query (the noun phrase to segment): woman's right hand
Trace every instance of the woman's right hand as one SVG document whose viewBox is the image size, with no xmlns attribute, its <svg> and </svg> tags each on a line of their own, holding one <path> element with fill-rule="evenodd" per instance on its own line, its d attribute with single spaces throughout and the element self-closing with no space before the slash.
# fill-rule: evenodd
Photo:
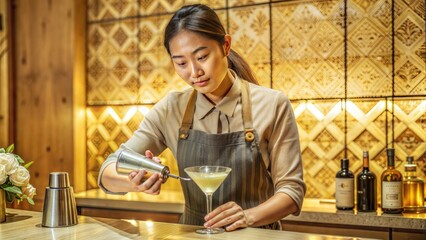
<svg viewBox="0 0 426 240">
<path fill-rule="evenodd" d="M 128 177 L 133 186 L 134 191 L 139 192 L 143 192 L 148 194 L 157 195 L 159 194 L 161 189 L 161 185 L 163 180 L 160 173 L 155 173 L 148 177 L 149 173 L 144 169 L 140 169 L 142 170 L 131 172 Z M 147 150 L 145 153 L 146 156 L 150 158 L 154 161 L 160 163 L 161 163 L 161 161 L 158 157 L 154 157 L 153 153 L 151 151 Z"/>
</svg>

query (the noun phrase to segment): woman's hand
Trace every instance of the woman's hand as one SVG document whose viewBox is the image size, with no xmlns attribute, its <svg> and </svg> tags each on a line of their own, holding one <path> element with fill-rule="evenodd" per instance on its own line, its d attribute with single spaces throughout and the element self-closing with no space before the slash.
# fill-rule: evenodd
<svg viewBox="0 0 426 240">
<path fill-rule="evenodd" d="M 140 170 L 131 172 L 128 177 L 130 181 L 133 185 L 133 189 L 138 192 L 143 192 L 149 194 L 157 195 L 160 193 L 162 181 L 161 175 L 160 173 L 156 173 L 152 174 L 153 173 L 148 172 L 144 169 Z M 146 157 L 150 158 L 154 161 L 158 163 L 161 163 L 161 161 L 158 157 L 154 157 L 153 153 L 151 151 L 147 150 L 145 153 Z"/>
<path fill-rule="evenodd" d="M 250 226 L 249 220 L 246 216 L 245 212 L 239 205 L 234 202 L 228 202 L 218 207 L 208 214 L 205 218 L 206 224 L 205 222 L 204 227 L 209 227 L 216 228 L 225 226 L 225 231 L 232 231 L 239 228 L 245 228 Z"/>
</svg>

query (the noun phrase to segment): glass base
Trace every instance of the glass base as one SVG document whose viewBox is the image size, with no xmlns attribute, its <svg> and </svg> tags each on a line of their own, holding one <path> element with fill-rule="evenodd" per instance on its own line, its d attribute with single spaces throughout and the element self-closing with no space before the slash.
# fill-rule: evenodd
<svg viewBox="0 0 426 240">
<path fill-rule="evenodd" d="M 223 233 L 224 231 L 224 229 L 222 228 L 205 228 L 201 229 L 198 229 L 197 228 L 196 233 L 203 234 L 214 234 Z"/>
</svg>

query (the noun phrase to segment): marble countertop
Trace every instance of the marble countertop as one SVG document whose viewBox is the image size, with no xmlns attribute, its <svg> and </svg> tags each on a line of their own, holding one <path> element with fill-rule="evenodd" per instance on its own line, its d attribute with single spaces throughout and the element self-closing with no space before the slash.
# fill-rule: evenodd
<svg viewBox="0 0 426 240">
<path fill-rule="evenodd" d="M 303 205 L 301 214 L 298 216 L 289 215 L 283 221 L 296 221 L 318 223 L 350 225 L 374 227 L 383 227 L 390 228 L 409 229 L 424 230 L 426 233 L 426 213 L 421 213 L 417 214 L 413 213 L 393 214 L 383 214 L 379 208 L 376 212 L 363 213 L 365 212 L 358 212 L 355 210 L 336 210 L 334 200 L 318 199 L 305 199 Z"/>
<path fill-rule="evenodd" d="M 405 229 L 426 230 L 426 213 L 416 214 L 383 214 L 380 209 L 376 212 L 370 213 L 359 213 L 355 211 L 340 211 L 336 210 L 334 200 L 324 199 L 313 199 L 305 198 L 303 205 L 301 214 L 297 216 L 290 215 L 283 219 L 283 221 L 291 221 L 347 225 L 394 228 Z M 182 213 L 184 208 L 184 201 L 183 194 L 178 191 L 163 191 L 158 195 L 150 195 L 142 193 L 128 193 L 124 195 L 119 195 L 105 194 L 101 189 L 94 189 L 76 194 L 77 207 L 120 209 L 169 213 Z"/>
<path fill-rule="evenodd" d="M 210 235 L 198 234 L 194 232 L 201 226 L 144 221 L 103 218 L 98 218 L 83 216 L 79 216 L 77 225 L 67 227 L 51 228 L 41 227 L 42 212 L 29 211 L 17 209 L 6 209 L 6 222 L 0 224 L 1 239 L 85 239 L 95 240 L 112 239 L 177 239 L 184 240 L 207 239 L 213 240 L 238 239 L 267 239 L 271 240 L 286 239 L 294 239 L 307 240 L 311 239 L 324 240 L 349 240 L 354 238 L 352 237 L 293 232 L 289 231 L 281 231 L 252 228 L 246 228 L 231 232 L 226 232 L 219 234 Z"/>
</svg>

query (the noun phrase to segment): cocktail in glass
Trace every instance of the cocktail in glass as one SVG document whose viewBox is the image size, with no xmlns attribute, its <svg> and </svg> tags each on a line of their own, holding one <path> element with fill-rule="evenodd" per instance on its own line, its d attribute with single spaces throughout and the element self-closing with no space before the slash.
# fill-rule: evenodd
<svg viewBox="0 0 426 240">
<path fill-rule="evenodd" d="M 206 195 L 207 207 L 207 214 L 211 212 L 212 208 L 212 196 L 213 194 L 223 182 L 228 175 L 232 168 L 221 166 L 193 166 L 195 167 L 190 167 L 183 169 L 189 176 L 198 186 Z M 201 229 L 197 229 L 196 232 L 203 234 L 214 234 L 223 232 L 225 230 L 222 228 L 205 228 Z"/>
</svg>

